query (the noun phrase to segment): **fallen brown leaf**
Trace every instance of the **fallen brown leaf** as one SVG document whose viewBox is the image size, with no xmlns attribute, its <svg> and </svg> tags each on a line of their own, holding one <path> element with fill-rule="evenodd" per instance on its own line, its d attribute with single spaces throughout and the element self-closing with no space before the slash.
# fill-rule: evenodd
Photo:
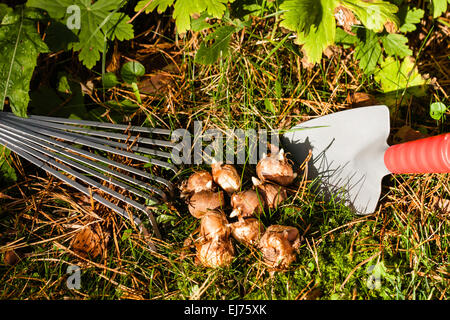
<svg viewBox="0 0 450 320">
<path fill-rule="evenodd" d="M 322 293 L 320 289 L 318 288 L 314 288 L 306 295 L 305 299 L 308 300 L 317 300 L 320 296 L 321 298 Z"/>
<path fill-rule="evenodd" d="M 342 56 L 342 51 L 340 47 L 336 46 L 332 45 L 334 46 L 329 46 L 325 49 L 324 54 L 328 59 L 330 59 L 334 56 Z"/>
<path fill-rule="evenodd" d="M 339 6 L 335 8 L 334 13 L 335 18 L 338 26 L 342 26 L 345 31 L 353 35 L 352 30 L 352 26 L 360 23 L 361 22 L 357 19 L 352 11 L 342 6 Z"/>
<path fill-rule="evenodd" d="M 114 45 L 114 50 L 112 56 L 108 65 L 106 68 L 106 71 L 115 73 L 119 71 L 120 67 L 120 62 L 121 54 L 118 49 L 118 42 L 116 41 Z"/>
<path fill-rule="evenodd" d="M 172 81 L 171 76 L 166 73 L 159 73 L 155 75 L 145 79 L 139 83 L 139 89 L 142 93 L 146 94 L 150 94 L 161 93 Z"/>
<path fill-rule="evenodd" d="M 139 89 L 142 93 L 147 94 L 163 93 L 173 82 L 173 74 L 178 74 L 178 67 L 173 63 L 164 67 L 160 70 L 154 71 L 152 76 L 144 78 L 139 84 Z"/>
<path fill-rule="evenodd" d="M 396 24 L 394 22 L 390 21 L 389 21 L 384 25 L 387 32 L 390 33 L 396 33 L 398 29 Z"/>
<path fill-rule="evenodd" d="M 88 257 L 95 258 L 102 254 L 106 250 L 106 246 L 109 237 L 102 231 L 100 226 L 97 223 L 94 227 L 88 226 L 84 227 L 77 234 L 73 240 L 71 244 L 73 250 L 78 254 L 83 257 Z"/>
<path fill-rule="evenodd" d="M 301 60 L 302 67 L 307 70 L 312 70 L 315 65 L 315 64 L 312 63 L 308 61 L 308 58 L 305 52 L 303 52 L 303 58 Z"/>
<path fill-rule="evenodd" d="M 17 264 L 21 259 L 20 255 L 14 250 L 8 250 L 10 251 L 6 251 L 4 255 L 4 263 L 7 265 L 12 266 Z"/>
<path fill-rule="evenodd" d="M 450 200 L 441 198 L 436 196 L 433 196 L 433 208 L 439 211 L 444 214 L 446 214 L 450 213 Z"/>
<path fill-rule="evenodd" d="M 406 125 L 402 127 L 394 134 L 393 139 L 394 144 L 402 143 L 419 139 L 426 138 L 427 136 L 428 135 L 422 133 L 419 131 L 413 129 L 409 126 Z"/>
<path fill-rule="evenodd" d="M 347 95 L 346 102 L 351 105 L 351 106 L 356 108 L 357 107 L 367 106 L 379 104 L 379 103 L 376 98 L 372 95 L 368 93 L 362 92 L 353 92 L 355 93 L 350 93 Z"/>
</svg>

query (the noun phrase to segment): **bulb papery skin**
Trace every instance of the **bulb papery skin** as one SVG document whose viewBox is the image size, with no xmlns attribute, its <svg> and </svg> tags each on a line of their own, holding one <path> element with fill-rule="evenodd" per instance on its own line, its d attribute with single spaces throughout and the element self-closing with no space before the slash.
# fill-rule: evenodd
<svg viewBox="0 0 450 320">
<path fill-rule="evenodd" d="M 273 182 L 280 185 L 285 186 L 292 184 L 297 175 L 293 170 L 293 168 L 286 156 L 282 148 L 278 153 L 272 154 L 268 156 L 263 157 L 258 163 L 256 167 L 256 172 L 258 177 L 262 182 L 269 181 Z"/>
<path fill-rule="evenodd" d="M 228 239 L 231 232 L 229 224 L 225 214 L 220 211 L 212 211 L 203 215 L 201 219 L 200 232 L 200 236 L 205 240 L 211 240 Z"/>
<path fill-rule="evenodd" d="M 187 202 L 189 211 L 191 215 L 197 218 L 201 218 L 205 214 L 210 211 L 212 211 L 223 208 L 225 204 L 224 196 L 222 191 L 215 192 L 211 191 L 202 191 L 194 194 Z"/>
<path fill-rule="evenodd" d="M 248 218 L 246 219 L 241 219 L 238 221 L 231 224 L 231 233 L 234 239 L 243 244 L 248 246 L 252 246 L 257 244 L 261 238 L 263 234 L 265 229 L 262 223 L 256 218 Z"/>
<path fill-rule="evenodd" d="M 201 265 L 206 267 L 213 268 L 225 267 L 231 264 L 234 258 L 235 252 L 233 245 L 230 239 L 226 240 L 213 240 L 207 241 L 197 245 L 197 257 Z"/>
<path fill-rule="evenodd" d="M 265 203 L 263 198 L 254 190 L 249 189 L 249 190 L 239 192 L 232 195 L 231 200 L 231 205 L 233 208 L 233 210 L 229 217 L 235 217 L 235 216 L 243 218 L 253 216 L 257 216 L 263 212 L 265 207 Z"/>
<path fill-rule="evenodd" d="M 266 182 L 266 183 L 261 182 L 258 178 L 252 177 L 252 179 L 255 189 L 259 191 L 257 192 L 262 195 L 268 208 L 271 209 L 275 209 L 283 202 L 287 199 L 287 192 L 285 187 L 271 183 Z"/>
<path fill-rule="evenodd" d="M 195 262 L 206 268 L 220 268 L 229 267 L 233 262 L 236 256 L 242 256 L 234 251 L 244 248 L 254 253 L 262 253 L 253 257 L 261 257 L 263 266 L 271 272 L 287 270 L 296 260 L 300 247 L 300 234 L 298 229 L 290 226 L 271 225 L 266 229 L 264 223 L 271 224 L 267 220 L 283 212 L 282 205 L 294 191 L 290 186 L 297 176 L 293 169 L 292 163 L 286 156 L 284 150 L 269 144 L 270 151 L 268 155 L 264 154 L 257 164 L 255 176 L 247 175 L 242 170 L 242 177 L 235 166 L 231 164 L 225 164 L 212 159 L 211 164 L 211 171 L 201 170 L 195 172 L 180 184 L 181 196 L 187 204 L 190 214 L 199 220 L 199 227 L 193 231 L 185 242 L 184 248 L 192 249 L 193 244 L 196 251 L 194 256 Z M 252 186 L 248 187 L 247 181 L 240 177 L 251 178 Z"/>
<path fill-rule="evenodd" d="M 300 244 L 300 238 L 298 230 L 294 227 L 278 225 L 272 225 L 267 228 L 260 241 L 258 246 L 262 253 L 264 262 L 271 268 L 286 269 L 296 260 L 296 253 L 298 252 Z"/>
<path fill-rule="evenodd" d="M 180 186 L 181 193 L 181 197 L 184 198 L 188 197 L 193 194 L 203 191 L 214 191 L 215 187 L 212 175 L 207 171 L 203 170 L 199 171 L 193 173 L 188 179 L 183 181 Z"/>
<path fill-rule="evenodd" d="M 213 161 L 211 165 L 212 171 L 212 175 L 214 182 L 218 185 L 229 194 L 236 192 L 240 189 L 241 185 L 241 180 L 240 176 L 237 171 L 237 170 L 233 165 L 229 164 L 225 164 L 218 162 Z"/>
</svg>

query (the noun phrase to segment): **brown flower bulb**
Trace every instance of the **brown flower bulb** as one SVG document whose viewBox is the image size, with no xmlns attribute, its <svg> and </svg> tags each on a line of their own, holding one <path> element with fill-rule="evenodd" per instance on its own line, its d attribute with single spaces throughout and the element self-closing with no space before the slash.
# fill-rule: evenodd
<svg viewBox="0 0 450 320">
<path fill-rule="evenodd" d="M 264 262 L 270 267 L 284 269 L 288 268 L 290 264 L 296 260 L 296 252 L 298 252 L 300 244 L 300 236 L 298 231 L 295 227 L 276 225 L 272 225 L 266 230 L 259 243 L 259 247 L 262 253 Z"/>
<path fill-rule="evenodd" d="M 271 181 L 284 186 L 291 184 L 297 175 L 293 170 L 292 166 L 286 156 L 282 148 L 278 153 L 271 153 L 269 156 L 265 155 L 263 157 L 258 163 L 256 167 L 257 177 L 263 182 L 267 181 Z"/>
<path fill-rule="evenodd" d="M 241 217 L 241 218 L 258 215 L 263 212 L 265 206 L 264 199 L 260 196 L 259 196 L 255 190 L 247 190 L 232 194 L 231 203 L 233 210 L 230 215 L 230 217 Z"/>
<path fill-rule="evenodd" d="M 188 207 L 189 211 L 193 216 L 197 218 L 201 218 L 204 214 L 210 211 L 222 208 L 225 204 L 223 192 L 221 191 L 217 192 L 209 191 L 200 191 L 200 192 L 193 194 L 191 198 L 187 201 L 188 203 Z"/>
<path fill-rule="evenodd" d="M 205 240 L 211 240 L 228 239 L 231 231 L 226 216 L 223 212 L 219 211 L 212 211 L 203 215 L 201 219 L 200 233 L 201 237 Z"/>
<path fill-rule="evenodd" d="M 181 193 L 181 197 L 184 198 L 196 193 L 203 191 L 214 191 L 214 184 L 212 175 L 207 171 L 203 170 L 199 171 L 193 173 L 188 179 L 183 181 L 180 187 Z"/>
<path fill-rule="evenodd" d="M 230 224 L 231 229 L 231 233 L 234 239 L 241 243 L 245 245 L 256 245 L 261 238 L 264 232 L 264 227 L 262 223 L 256 218 L 247 218 L 245 219 L 241 219 L 234 223 Z"/>
<path fill-rule="evenodd" d="M 236 169 L 233 165 L 229 164 L 224 164 L 213 159 L 211 166 L 212 170 L 213 181 L 229 194 L 231 194 L 239 190 L 241 186 L 241 179 Z"/>
<path fill-rule="evenodd" d="M 197 245 L 197 257 L 201 265 L 212 268 L 226 267 L 226 266 L 230 265 L 234 258 L 235 252 L 231 239 L 225 240 L 222 239 L 218 240 L 212 240 L 201 243 Z"/>
<path fill-rule="evenodd" d="M 258 179 L 252 176 L 252 181 L 259 194 L 262 195 L 269 209 L 276 209 L 278 206 L 280 204 L 287 199 L 287 195 L 286 188 L 282 186 L 277 185 L 270 183 L 263 183 Z"/>
</svg>

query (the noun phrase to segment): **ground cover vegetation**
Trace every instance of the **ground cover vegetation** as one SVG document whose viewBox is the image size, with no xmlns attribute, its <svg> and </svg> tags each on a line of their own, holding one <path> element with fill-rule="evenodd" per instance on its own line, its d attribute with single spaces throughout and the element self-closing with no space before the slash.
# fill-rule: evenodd
<svg viewBox="0 0 450 320">
<path fill-rule="evenodd" d="M 96 0 L 0 1 L 0 109 L 24 117 L 28 114 L 44 115 L 176 129 L 193 127 L 194 121 L 203 121 L 204 128 L 282 130 L 318 116 L 367 105 L 384 104 L 389 107 L 391 116 L 390 144 L 398 143 L 448 132 L 449 44 L 450 25 L 447 0 L 200 0 Z M 153 208 L 163 236 L 161 240 L 154 239 L 158 251 L 149 250 L 146 239 L 127 221 L 0 146 L 0 298 L 5 299 L 440 299 L 449 299 L 450 195 L 448 174 L 392 175 L 383 179 L 381 199 L 376 213 L 366 216 L 357 216 L 344 206 L 316 195 L 301 172 L 287 189 L 286 199 L 274 209 L 266 210 L 259 217 L 263 226 L 286 225 L 298 229 L 299 242 L 294 261 L 285 268 L 268 268 L 259 249 L 234 241 L 235 255 L 229 264 L 215 268 L 205 267 L 196 260 L 195 239 L 200 230 L 200 220 L 191 215 L 184 199 L 177 193 L 172 200 Z M 237 165 L 243 189 L 252 187 L 252 176 L 257 177 L 256 165 Z M 178 175 L 170 178 L 178 185 L 196 170 L 212 170 L 207 164 L 184 166 Z M 69 288 L 67 269 L 77 265 L 81 271 L 81 288 Z"/>
</svg>

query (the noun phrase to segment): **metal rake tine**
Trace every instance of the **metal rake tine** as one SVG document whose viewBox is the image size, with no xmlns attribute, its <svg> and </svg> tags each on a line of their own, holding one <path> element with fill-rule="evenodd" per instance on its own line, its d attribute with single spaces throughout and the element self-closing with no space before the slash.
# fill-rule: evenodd
<svg viewBox="0 0 450 320">
<path fill-rule="evenodd" d="M 169 181 L 165 179 L 135 168 L 127 166 L 115 161 L 109 159 L 86 151 L 72 146 L 66 143 L 54 140 L 46 137 L 36 132 L 30 130 L 14 122 L 10 122 L 10 121 L 6 119 L 2 119 L 3 125 L 0 121 L 0 127 L 3 127 L 11 132 L 15 132 L 23 137 L 27 136 L 29 141 L 33 141 L 37 143 L 35 140 L 37 139 L 59 147 L 66 150 L 82 155 L 90 159 L 95 159 L 95 160 L 115 167 L 130 173 L 159 182 L 166 186 L 170 192 L 173 188 L 173 184 Z M 88 161 L 88 159 L 83 159 L 83 161 Z"/>
<path fill-rule="evenodd" d="M 177 145 L 169 141 L 150 138 L 138 136 L 132 136 L 121 133 L 103 131 L 97 130 L 93 130 L 73 125 L 68 125 L 62 124 L 55 122 L 46 121 L 42 120 L 38 120 L 34 118 L 23 118 L 19 120 L 34 123 L 41 126 L 45 123 L 44 127 L 49 127 L 57 129 L 64 131 L 68 131 L 80 133 L 84 134 L 88 136 L 105 138 L 118 140 L 121 141 L 131 141 L 136 143 L 159 146 L 157 147 L 175 148 Z M 167 152 L 160 152 L 158 155 L 162 157 L 169 158 L 171 157 L 171 154 Z M 113 145 L 127 149 L 129 145 L 122 143 L 116 143 Z M 150 150 L 151 152 L 160 151 L 156 150 L 145 148 L 141 151 L 145 153 L 144 150 Z M 15 118 L 15 116 L 7 113 L 6 117 L 11 118 Z M 105 140 L 98 140 L 91 138 L 94 141 L 107 141 Z"/>
<path fill-rule="evenodd" d="M 54 117 L 34 116 L 27 118 L 21 118 L 9 113 L 0 112 L 0 144 L 4 144 L 12 151 L 65 183 L 109 208 L 120 215 L 135 222 L 143 233 L 146 229 L 139 218 L 130 214 L 124 209 L 101 196 L 98 192 L 102 192 L 135 209 L 146 214 L 156 236 L 161 237 L 156 220 L 149 208 L 136 200 L 135 196 L 145 200 L 160 203 L 157 199 L 152 196 L 148 192 L 158 195 L 165 201 L 167 197 L 164 191 L 169 191 L 172 195 L 173 183 L 166 179 L 155 174 L 154 170 L 148 172 L 133 165 L 126 165 L 118 160 L 112 160 L 103 153 L 125 157 L 127 161 L 135 160 L 143 164 L 150 164 L 163 168 L 169 169 L 178 174 L 177 167 L 166 161 L 153 158 L 156 157 L 167 159 L 173 158 L 171 152 L 181 147 L 162 137 L 171 137 L 172 131 L 166 129 L 141 127 L 89 121 L 58 118 Z M 158 187 L 152 186 L 147 179 L 156 182 Z M 92 188 L 99 191 L 91 193 Z M 125 195 L 122 190 L 131 193 Z M 163 191 L 158 186 L 164 186 Z"/>
<path fill-rule="evenodd" d="M 90 185 L 97 188 L 102 191 L 116 198 L 129 204 L 139 210 L 145 211 L 144 207 L 136 202 L 121 195 L 113 190 L 107 188 L 95 181 L 90 178 L 80 174 L 74 170 L 67 166 L 56 161 L 50 157 L 46 155 L 40 147 L 30 148 L 30 145 L 26 145 L 21 141 L 17 139 L 10 137 L 6 136 L 3 132 L 0 132 L 0 137 L 10 145 L 14 145 L 15 147 L 20 149 L 47 164 L 49 164 L 60 170 L 61 170 Z"/>
<path fill-rule="evenodd" d="M 126 175 L 93 161 L 86 158 L 70 152 L 66 152 L 62 147 L 56 146 L 51 144 L 53 141 L 48 142 L 49 139 L 41 140 L 39 136 L 37 136 L 30 138 L 25 135 L 21 135 L 22 131 L 16 131 L 16 129 L 8 128 L 5 129 L 4 124 L 0 124 L 0 130 L 10 135 L 14 135 L 18 137 L 23 140 L 25 140 L 29 143 L 43 147 L 60 154 L 66 157 L 89 166 L 98 170 L 102 171 L 135 185 L 139 185 L 143 188 L 151 192 L 155 193 L 159 195 L 165 200 L 167 199 L 166 194 L 161 190 L 152 186 L 147 183 L 142 181 Z M 55 144 L 59 145 L 62 144 L 58 142 Z"/>
<path fill-rule="evenodd" d="M 152 213 L 144 206 L 125 196 L 120 194 L 113 190 L 104 186 L 96 181 L 79 173 L 67 166 L 58 162 L 43 154 L 33 150 L 18 140 L 16 140 L 6 136 L 2 133 L 0 133 L 0 138 L 10 145 L 14 145 L 14 147 L 43 162 L 44 164 L 51 165 L 58 169 L 71 175 L 87 184 L 100 190 L 119 200 L 124 202 L 146 214 L 149 218 L 156 236 L 161 239 L 161 235 L 158 228 Z M 125 210 L 121 209 L 117 212 L 117 206 L 113 207 L 109 206 L 109 201 L 100 196 L 104 200 L 107 205 L 117 213 L 126 218 L 130 218 Z M 142 223 L 140 219 L 135 221 L 135 216 L 132 221 Z M 141 232 L 143 225 L 139 225 Z M 88 195 L 90 195 L 88 188 Z"/>
<path fill-rule="evenodd" d="M 92 193 L 85 187 L 73 180 L 47 165 L 50 164 L 93 186 L 97 187 L 101 190 L 121 200 L 129 202 L 130 204 L 134 201 L 116 193 L 112 190 L 104 187 L 91 179 L 79 174 L 73 170 L 49 158 L 30 149 L 19 141 L 13 140 L 2 133 L 0 133 L 0 143 L 7 147 L 12 151 L 45 171 L 59 179 L 65 183 L 81 192 L 87 196 L 92 196 L 93 199 L 104 205 L 125 218 L 130 219 L 143 231 L 144 227 L 141 220 L 133 215 L 130 217 L 125 210 L 117 206 L 94 192 Z M 155 221 L 153 217 L 150 221 L 157 237 L 161 237 Z M 149 215 L 153 216 L 148 210 L 140 208 L 140 210 Z M 155 251 L 157 249 L 153 247 Z"/>
<path fill-rule="evenodd" d="M 103 174 L 99 171 L 94 170 L 80 163 L 81 162 L 87 162 L 85 163 L 100 170 L 99 168 L 95 166 L 95 162 L 89 161 L 83 161 L 84 158 L 76 156 L 65 151 L 44 143 L 36 143 L 28 140 L 28 147 L 49 157 L 53 157 L 55 159 L 104 181 L 128 191 L 129 191 L 136 195 L 144 198 L 155 203 L 159 202 L 157 199 L 150 196 L 144 192 L 135 188 L 128 184 L 126 184 L 111 177 Z M 6 130 L 0 127 L 0 134 L 9 134 L 9 137 L 16 140 L 18 139 L 11 136 L 12 135 L 17 137 L 17 135 Z M 158 189 L 148 187 L 144 189 L 160 194 L 165 199 L 165 194 Z M 138 182 L 134 180 L 129 181 L 127 182 L 137 184 Z M 73 161 L 68 158 L 76 159 L 80 162 Z M 121 176 L 127 181 L 128 176 Z M 102 170 L 109 173 L 110 173 L 110 170 Z M 58 154 L 64 155 L 62 157 Z"/>
<path fill-rule="evenodd" d="M 80 125 L 98 128 L 111 129 L 136 132 L 155 134 L 164 135 L 170 136 L 172 132 L 167 129 L 142 127 L 126 125 L 92 121 L 80 120 L 61 118 L 57 117 L 53 117 L 39 116 L 33 115 L 28 118 L 35 119 L 39 119 L 45 121 L 57 123 L 67 124 Z"/>
<path fill-rule="evenodd" d="M 65 141 L 74 143 L 90 147 L 113 154 L 117 154 L 126 157 L 155 165 L 172 170 L 175 173 L 177 173 L 177 168 L 171 164 L 166 162 L 155 159 L 150 159 L 146 157 L 126 151 L 122 150 L 118 150 L 89 140 L 85 136 L 72 133 L 63 133 L 63 131 L 52 131 L 47 129 L 44 125 L 35 123 L 32 130 L 37 133 L 56 138 L 65 140 Z M 22 118 L 12 120 L 15 122 L 27 123 L 26 121 L 22 120 Z"/>
<path fill-rule="evenodd" d="M 146 138 L 142 138 L 135 136 L 130 136 L 122 135 L 100 131 L 95 131 L 91 130 L 88 132 L 95 132 L 95 136 L 90 136 L 89 133 L 82 131 L 84 129 L 80 127 L 80 132 L 76 129 L 73 130 L 67 129 L 62 125 L 51 123 L 46 123 L 44 126 L 42 123 L 31 121 L 36 125 L 43 128 L 47 128 L 49 127 L 57 130 L 61 130 L 62 133 L 66 134 L 74 139 L 85 139 L 94 143 L 114 147 L 121 148 L 125 151 L 129 150 L 154 156 L 170 159 L 171 157 L 171 153 L 139 146 L 134 144 L 144 143 Z M 175 171 L 174 166 L 170 166 L 165 162 L 161 162 L 154 158 L 154 164 Z M 133 144 L 131 146 L 125 143 L 114 141 L 108 139 L 115 139 L 129 141 Z M 160 144 L 164 143 L 168 144 L 170 142 L 159 140 L 153 140 L 154 141 L 160 141 Z M 64 130 L 75 131 L 73 132 L 67 132 Z M 170 147 L 174 147 L 171 144 Z M 170 146 L 168 145 L 164 147 Z"/>
<path fill-rule="evenodd" d="M 127 136 L 123 135 L 119 138 L 114 134 L 107 132 L 102 131 L 86 130 L 82 128 L 76 128 L 72 129 L 68 128 L 64 128 L 67 126 L 53 123 L 46 123 L 45 126 L 60 130 L 64 132 L 66 131 L 70 131 L 72 136 L 77 138 L 77 134 L 83 134 L 82 137 L 93 142 L 114 147 L 121 148 L 125 150 L 129 150 L 154 156 L 169 159 L 171 158 L 171 153 L 159 150 L 156 150 L 145 147 L 139 146 L 139 143 L 146 143 L 142 140 L 148 138 L 142 138 L 135 136 Z M 133 142 L 131 146 L 125 143 L 111 140 L 109 139 L 115 139 Z M 167 141 L 157 140 L 152 139 L 155 141 L 160 141 L 157 146 L 161 146 L 162 142 L 167 143 Z M 172 146 L 162 146 L 165 147 L 174 147 Z M 125 138 L 125 137 L 130 138 L 127 140 Z"/>
<path fill-rule="evenodd" d="M 135 126 L 115 124 L 81 120 L 69 119 L 54 117 L 36 116 L 30 115 L 29 118 L 19 118 L 23 120 L 31 120 L 44 122 L 49 125 L 69 124 L 66 129 L 75 132 L 84 132 L 87 134 L 91 133 L 99 135 L 104 134 L 104 138 L 121 138 L 116 134 L 112 137 L 109 132 L 91 130 L 79 127 L 80 126 L 88 126 L 96 128 L 101 128 L 114 130 L 118 130 L 124 132 L 133 132 L 171 136 L 172 132 L 168 129 L 140 127 Z M 155 145 L 162 147 L 171 148 L 180 152 L 182 147 L 178 144 L 172 143 L 174 142 L 150 138 L 140 137 L 139 140 L 145 144 Z M 132 147 L 131 150 L 138 152 L 159 156 L 168 159 L 172 157 L 171 153 L 140 147 Z M 9 117 L 15 119 L 18 117 L 9 112 L 1 112 L 0 116 Z M 123 147 L 119 143 L 113 142 L 109 140 L 102 140 L 102 142 L 114 146 Z M 138 137 L 125 135 L 122 134 L 121 140 L 125 139 L 128 141 L 132 138 L 134 139 Z"/>
</svg>

